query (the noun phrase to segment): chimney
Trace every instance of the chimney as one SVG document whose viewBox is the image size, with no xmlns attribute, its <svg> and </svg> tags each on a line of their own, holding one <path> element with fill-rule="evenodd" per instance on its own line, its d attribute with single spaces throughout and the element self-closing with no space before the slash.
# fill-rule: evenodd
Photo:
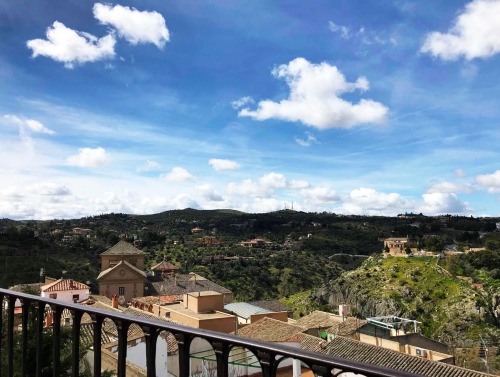
<svg viewBox="0 0 500 377">
<path fill-rule="evenodd" d="M 113 295 L 112 298 L 112 307 L 116 309 L 118 308 L 118 297 L 117 295 Z"/>
</svg>

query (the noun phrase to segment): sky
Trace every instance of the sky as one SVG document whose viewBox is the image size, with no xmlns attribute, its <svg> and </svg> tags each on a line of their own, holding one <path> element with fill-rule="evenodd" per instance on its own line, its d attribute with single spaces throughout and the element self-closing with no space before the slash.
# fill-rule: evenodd
<svg viewBox="0 0 500 377">
<path fill-rule="evenodd" d="M 108 213 L 148 214 L 182 208 L 211 209 L 229 208 L 253 213 L 292 208 L 300 211 L 364 215 L 393 215 L 410 212 L 432 215 L 500 216 L 500 0 L 451 1 L 447 0 L 321 0 L 299 1 L 239 0 L 160 0 L 97 2 L 86 0 L 2 0 L 0 8 L 0 218 L 21 219 L 77 218 Z"/>
</svg>

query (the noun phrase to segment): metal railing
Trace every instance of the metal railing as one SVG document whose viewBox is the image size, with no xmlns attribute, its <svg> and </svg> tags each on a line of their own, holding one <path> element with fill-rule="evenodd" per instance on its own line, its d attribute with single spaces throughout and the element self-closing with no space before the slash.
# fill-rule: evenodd
<svg viewBox="0 0 500 377">
<path fill-rule="evenodd" d="M 143 330 L 146 347 L 146 363 L 147 377 L 156 377 L 156 346 L 159 335 L 163 330 L 170 333 L 176 338 L 178 349 L 178 365 L 179 377 L 190 377 L 190 346 L 192 341 L 197 338 L 205 339 L 211 346 L 215 354 L 216 370 L 217 377 L 230 377 L 228 366 L 230 352 L 235 347 L 244 348 L 252 352 L 260 365 L 262 377 L 275 377 L 280 363 L 285 359 L 299 360 L 317 376 L 321 377 L 340 376 L 347 372 L 366 377 L 419 377 L 416 375 L 396 370 L 285 346 L 222 333 L 189 327 L 159 320 L 153 320 L 112 311 L 96 309 L 90 306 L 68 303 L 0 288 L 0 302 L 3 303 L 0 312 L 0 360 L 4 360 L 4 365 L 0 369 L 0 377 L 14 377 L 14 360 L 15 346 L 21 349 L 21 369 L 20 374 L 16 371 L 15 375 L 41 377 L 43 360 L 42 345 L 44 331 L 44 318 L 47 308 L 51 308 L 53 319 L 51 328 L 52 348 L 52 377 L 58 377 L 66 373 L 73 377 L 80 376 L 80 333 L 82 316 L 86 313 L 91 317 L 93 330 L 93 376 L 101 377 L 101 339 L 104 320 L 111 319 L 117 327 L 117 367 L 114 373 L 119 377 L 125 377 L 127 365 L 127 331 L 132 324 L 138 325 Z M 61 315 L 65 309 L 70 311 L 72 318 L 71 367 L 63 372 L 60 362 L 61 354 Z M 28 350 L 28 342 L 34 339 L 28 339 L 28 315 L 34 308 L 36 319 L 35 324 L 36 353 L 35 370 L 27 370 L 28 358 L 33 356 Z M 15 330 L 15 300 L 22 301 L 21 330 Z M 15 335 L 15 331 L 21 331 L 19 344 L 14 344 Z"/>
</svg>

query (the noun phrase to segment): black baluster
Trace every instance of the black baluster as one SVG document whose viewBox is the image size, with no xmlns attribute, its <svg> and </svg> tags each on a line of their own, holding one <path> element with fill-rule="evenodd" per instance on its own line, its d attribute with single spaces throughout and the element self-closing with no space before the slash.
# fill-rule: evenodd
<svg viewBox="0 0 500 377">
<path fill-rule="evenodd" d="M 36 353 L 36 369 L 35 373 L 36 377 L 42 377 L 42 362 L 43 335 L 43 331 L 45 304 L 44 302 L 38 302 L 37 314 L 36 329 L 36 346 L 37 344 Z"/>
<path fill-rule="evenodd" d="M 181 334 L 177 333 L 175 337 L 178 343 L 179 359 L 179 377 L 190 377 L 190 348 L 191 338 L 185 334 Z"/>
<path fill-rule="evenodd" d="M 123 320 L 114 320 L 118 331 L 118 360 L 117 373 L 117 377 L 126 377 L 126 364 L 127 342 L 127 335 L 129 324 Z"/>
<path fill-rule="evenodd" d="M 105 318 L 100 316 L 93 314 L 91 316 L 93 324 L 93 340 L 94 362 L 94 372 L 93 377 L 101 377 L 101 345 L 102 329 L 102 325 Z"/>
<path fill-rule="evenodd" d="M 60 372 L 60 358 L 61 338 L 61 334 L 60 330 L 61 324 L 61 317 L 63 309 L 61 306 L 52 305 L 53 325 L 53 374 L 52 372 L 53 377 L 59 377 L 61 373 Z"/>
<path fill-rule="evenodd" d="M 330 367 L 329 369 L 328 367 L 321 365 L 313 365 L 312 368 L 312 370 L 317 377 L 327 377 L 331 375 Z"/>
<path fill-rule="evenodd" d="M 228 368 L 229 350 L 229 346 L 227 344 L 220 342 L 212 342 L 212 346 L 214 349 L 216 358 L 217 366 L 217 377 L 228 377 L 229 373 Z"/>
<path fill-rule="evenodd" d="M 274 355 L 267 352 L 262 351 L 258 350 L 257 355 L 261 365 L 263 377 L 274 377 L 276 372 L 274 369 L 275 357 Z"/>
<path fill-rule="evenodd" d="M 143 326 L 142 329 L 144 333 L 145 337 L 146 347 L 146 355 L 147 373 L 147 377 L 156 377 L 156 349 L 158 333 L 157 329 L 150 326 Z"/>
<path fill-rule="evenodd" d="M 14 373 L 14 336 L 13 332 L 14 326 L 14 311 L 16 298 L 12 296 L 9 296 L 8 311 L 7 315 L 8 315 L 7 341 L 8 345 L 7 356 L 8 354 L 8 376 L 13 377 Z"/>
<path fill-rule="evenodd" d="M 2 294 L 0 294 L 0 335 L 0 339 L 3 339 L 3 321 L 4 303 L 4 295 Z M 2 348 L 0 345 L 0 363 L 2 359 Z M 2 369 L 0 366 L 0 377 L 2 377 Z"/>
<path fill-rule="evenodd" d="M 75 310 L 73 310 L 72 313 L 72 373 L 72 377 L 79 377 L 80 359 L 80 338 L 81 324 L 80 324 L 83 313 Z"/>
<path fill-rule="evenodd" d="M 22 301 L 22 375 L 23 377 L 27 376 L 28 372 L 27 367 L 28 369 L 28 357 L 27 353 L 28 349 L 28 323 L 30 307 L 30 301 L 24 298 Z"/>
</svg>

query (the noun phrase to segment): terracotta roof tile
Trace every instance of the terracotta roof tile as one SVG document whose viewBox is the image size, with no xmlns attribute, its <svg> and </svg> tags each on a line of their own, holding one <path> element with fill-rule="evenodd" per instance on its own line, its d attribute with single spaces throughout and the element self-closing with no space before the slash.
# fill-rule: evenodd
<svg viewBox="0 0 500 377">
<path fill-rule="evenodd" d="M 175 270 L 179 270 L 179 268 L 175 265 L 171 263 L 164 260 L 150 268 L 154 271 Z"/>
<path fill-rule="evenodd" d="M 44 292 L 69 291 L 74 290 L 86 290 L 91 289 L 87 285 L 71 279 L 59 279 L 59 280 L 41 287 L 41 291 Z"/>
<path fill-rule="evenodd" d="M 297 324 L 308 329 L 317 328 L 319 327 L 324 328 L 328 328 L 342 322 L 342 317 L 331 313 L 320 311 L 314 311 L 308 315 L 301 318 L 297 320 Z"/>
<path fill-rule="evenodd" d="M 255 301 L 249 302 L 250 304 L 269 310 L 273 312 L 290 311 L 288 307 L 277 300 L 262 300 L 260 301 Z"/>
<path fill-rule="evenodd" d="M 124 260 L 121 260 L 118 264 L 105 270 L 100 272 L 97 278 L 97 280 L 98 280 L 107 275 L 114 270 L 120 267 L 126 266 L 128 268 L 145 278 L 147 276 L 145 272 L 141 270 Z"/>
<path fill-rule="evenodd" d="M 260 340 L 272 342 L 284 342 L 294 335 L 303 332 L 304 328 L 296 325 L 292 325 L 285 322 L 266 317 L 240 329 L 239 328 L 237 335 Z"/>
<path fill-rule="evenodd" d="M 365 320 L 358 319 L 354 317 L 349 317 L 343 322 L 338 323 L 334 325 L 325 331 L 331 334 L 343 336 L 347 336 L 354 333 L 368 322 Z"/>
<path fill-rule="evenodd" d="M 121 240 L 116 244 L 101 254 L 102 255 L 144 255 L 145 253 L 126 241 Z"/>
<path fill-rule="evenodd" d="M 197 274 L 189 273 L 191 274 L 179 274 L 164 276 L 155 276 L 149 277 L 151 284 L 149 293 L 153 295 L 181 295 L 192 292 L 209 291 L 213 291 L 224 294 L 230 294 L 231 291 Z"/>
</svg>

